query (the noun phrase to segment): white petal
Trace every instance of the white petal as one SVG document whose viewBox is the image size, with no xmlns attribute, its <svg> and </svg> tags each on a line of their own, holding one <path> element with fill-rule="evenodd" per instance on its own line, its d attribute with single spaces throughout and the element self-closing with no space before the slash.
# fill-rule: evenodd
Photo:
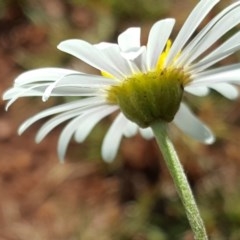
<svg viewBox="0 0 240 240">
<path fill-rule="evenodd" d="M 39 69 L 31 70 L 23 73 L 18 76 L 15 80 L 15 82 L 16 86 L 20 86 L 31 83 L 48 81 L 54 81 L 64 76 L 65 75 L 73 73 L 79 73 L 76 71 L 66 69 L 58 68 L 41 68 Z"/>
<path fill-rule="evenodd" d="M 65 86 L 69 85 L 76 86 L 85 86 L 94 87 L 94 85 L 100 86 L 101 85 L 105 86 L 107 85 L 111 85 L 117 82 L 112 79 L 110 79 L 102 76 L 87 74 L 80 74 L 76 73 L 74 74 L 70 74 L 66 75 L 62 78 L 58 80 L 56 86 Z"/>
<path fill-rule="evenodd" d="M 132 137 L 136 135 L 138 130 L 138 126 L 133 122 L 132 121 L 128 121 L 128 122 L 124 130 L 124 131 L 123 135 L 128 138 Z"/>
<path fill-rule="evenodd" d="M 182 131 L 190 136 L 195 139 L 206 144 L 210 144 L 214 142 L 215 138 L 210 129 L 201 122 L 190 110 L 184 103 L 181 103 L 180 109 L 179 110 L 175 116 L 174 121 L 174 122 Z"/>
<path fill-rule="evenodd" d="M 78 87 L 88 88 L 93 89 L 91 88 L 101 89 L 105 86 L 112 85 L 116 83 L 114 80 L 106 78 L 101 76 L 86 74 L 80 74 L 74 73 L 76 74 L 71 74 L 64 76 L 48 86 L 43 95 L 43 101 L 45 101 L 50 97 L 53 90 L 58 87 L 67 87 L 80 88 Z"/>
<path fill-rule="evenodd" d="M 8 89 L 5 93 L 4 91 L 3 100 L 8 100 L 12 99 L 11 100 L 15 98 L 17 94 L 18 97 L 33 96 L 42 96 L 42 92 L 40 92 L 36 90 L 31 90 L 23 88 L 10 88 L 12 89 Z"/>
<path fill-rule="evenodd" d="M 68 87 L 61 86 L 61 87 L 54 88 L 51 93 L 51 96 L 67 96 L 84 97 L 101 96 L 103 96 L 103 92 L 101 93 L 100 89 L 92 88 L 76 87 L 72 86 Z M 43 99 L 43 101 L 45 100 L 47 99 Z"/>
<path fill-rule="evenodd" d="M 144 47 L 141 47 L 140 41 L 141 29 L 137 27 L 131 27 L 133 28 L 129 28 L 122 33 L 118 36 L 118 43 L 121 50 L 121 54 L 126 60 L 130 60 L 132 61 L 139 57 L 144 51 Z"/>
<path fill-rule="evenodd" d="M 228 65 L 215 68 L 208 70 L 206 70 L 202 72 L 195 74 L 194 78 L 196 79 L 211 75 L 218 74 L 226 72 L 230 72 L 232 71 L 239 70 L 240 68 L 240 63 L 234 63 L 236 64 L 232 64 Z"/>
<path fill-rule="evenodd" d="M 159 57 L 162 52 L 171 33 L 176 20 L 168 18 L 170 19 L 165 19 L 157 22 L 153 25 L 150 31 L 147 46 L 147 54 L 146 59 L 148 70 L 151 70 L 155 68 Z"/>
<path fill-rule="evenodd" d="M 100 98 L 96 97 L 92 97 L 92 98 L 81 99 L 81 100 L 69 103 L 67 103 L 47 109 L 41 112 L 26 120 L 20 127 L 18 131 L 19 134 L 21 134 L 29 127 L 37 121 L 45 117 L 62 112 L 78 108 L 83 108 L 91 105 L 95 106 L 94 105 L 99 103 L 103 103 L 103 100 Z"/>
<path fill-rule="evenodd" d="M 105 117 L 109 115 L 115 111 L 120 107 L 116 106 L 107 106 L 107 105 L 100 108 L 90 114 L 85 118 L 81 121 L 75 134 L 75 140 L 78 142 L 83 142 L 86 138 L 97 123 Z"/>
<path fill-rule="evenodd" d="M 177 61 L 178 65 L 180 62 L 180 67 L 187 64 L 187 62 L 190 63 L 189 59 L 195 54 L 198 47 L 199 42 L 201 42 L 204 38 L 217 22 L 229 13 L 233 9 L 237 6 L 238 6 L 240 2 L 236 3 L 235 3 L 226 8 L 209 22 L 196 36 L 186 47 L 186 48 L 182 50 L 182 52 Z"/>
<path fill-rule="evenodd" d="M 8 90 L 4 93 L 3 98 L 5 100 L 10 100 L 8 107 L 15 101 L 19 98 L 22 97 L 28 97 L 41 96 L 41 98 L 49 85 L 49 83 L 44 84 L 42 83 L 40 84 L 29 85 L 22 87 L 14 87 Z M 62 86 L 52 90 L 51 95 L 52 96 L 79 96 L 83 97 L 88 96 L 101 96 L 103 92 L 100 92 L 99 89 L 95 88 L 78 87 L 70 86 Z"/>
<path fill-rule="evenodd" d="M 36 84 L 32 86 L 27 88 L 15 87 L 6 91 L 3 95 L 3 100 L 10 100 L 7 104 L 5 108 L 7 110 L 18 98 L 23 97 L 38 96 L 42 96 L 42 94 L 41 90 L 43 91 L 49 85 L 47 84 Z"/>
<path fill-rule="evenodd" d="M 145 49 L 145 47 L 143 46 L 135 50 L 130 50 L 127 52 L 121 52 L 121 55 L 127 60 L 133 61 L 137 58 L 142 55 Z"/>
<path fill-rule="evenodd" d="M 138 48 L 137 51 L 127 52 L 121 52 L 119 46 L 116 44 L 104 42 L 94 45 L 97 48 L 104 52 L 113 63 L 117 62 L 118 67 L 121 71 L 125 73 L 126 76 L 131 75 L 135 73 L 140 71 L 138 67 L 136 66 L 135 62 L 136 58 L 143 55 L 146 50 L 145 46 Z"/>
<path fill-rule="evenodd" d="M 35 141 L 38 143 L 40 143 L 46 136 L 47 135 L 56 127 L 62 123 L 72 118 L 78 117 L 79 116 L 83 114 L 83 111 L 82 111 L 78 109 L 74 109 L 74 110 L 69 111 L 58 115 L 52 118 L 42 125 L 42 126 L 39 130 L 35 138 Z"/>
<path fill-rule="evenodd" d="M 191 75 L 191 72 L 195 74 L 196 74 L 199 72 L 203 71 L 216 63 L 227 57 L 231 55 L 240 49 L 240 43 L 238 43 L 238 45 L 225 50 L 226 51 L 220 51 L 218 54 L 214 55 L 211 57 L 198 62 L 197 63 L 190 66 L 189 66 L 188 70 L 190 73 Z"/>
<path fill-rule="evenodd" d="M 187 63 L 185 64 L 189 64 L 192 62 L 203 53 L 219 39 L 230 30 L 238 24 L 239 24 L 240 20 L 240 13 L 239 15 L 240 9 L 240 3 L 238 3 L 239 6 L 234 7 L 230 12 L 230 10 L 217 22 L 215 24 L 197 44 L 197 45 L 190 54 L 190 58 L 189 58 Z M 234 6 L 237 5 L 235 2 Z M 233 5 L 229 6 L 232 7 Z"/>
<path fill-rule="evenodd" d="M 133 73 L 133 69 L 130 67 L 129 63 L 126 58 L 123 57 L 119 47 L 117 44 L 102 42 L 102 43 L 94 45 L 97 48 L 104 52 L 105 56 L 106 54 L 110 60 L 114 63 L 116 62 L 119 69 L 127 75 L 127 76 L 132 74 Z"/>
<path fill-rule="evenodd" d="M 225 97 L 231 100 L 235 100 L 237 97 L 238 99 L 239 93 L 238 89 L 234 86 L 226 83 L 219 83 L 217 84 L 209 85 L 209 87 L 215 90 L 221 94 Z"/>
<path fill-rule="evenodd" d="M 240 69 L 236 69 L 228 70 L 225 67 L 226 71 L 225 72 L 223 67 L 220 71 L 215 70 L 213 70 L 213 73 L 212 75 L 210 70 L 209 73 L 209 74 L 200 75 L 199 78 L 197 75 L 196 78 L 189 84 L 192 86 L 208 86 L 212 84 L 227 82 L 226 83 L 240 84 Z M 215 71 L 215 74 L 214 72 Z"/>
<path fill-rule="evenodd" d="M 174 42 L 173 43 L 172 47 L 166 60 L 166 66 L 172 62 L 172 61 L 175 57 L 182 49 L 199 25 L 205 17 L 210 11 L 219 1 L 220 0 L 201 0 L 203 1 L 199 1 L 199 2 L 190 14 L 177 36 Z"/>
<path fill-rule="evenodd" d="M 209 88 L 204 86 L 198 87 L 191 86 L 187 86 L 183 89 L 187 92 L 194 95 L 202 97 L 203 96 L 204 96 L 208 95 L 210 91 L 209 92 Z"/>
<path fill-rule="evenodd" d="M 145 129 L 139 128 L 140 133 L 143 138 L 147 140 L 149 140 L 153 138 L 154 136 L 153 132 L 151 128 L 143 128 Z"/>
<path fill-rule="evenodd" d="M 99 43 L 93 45 L 93 46 L 100 50 L 104 51 L 105 50 L 110 48 L 111 49 L 119 49 L 119 48 L 118 44 L 114 43 L 106 42 L 101 42 Z"/>
<path fill-rule="evenodd" d="M 102 71 L 109 73 L 119 79 L 125 78 L 125 74 L 120 71 L 117 67 L 117 63 L 113 62 L 110 61 L 107 55 L 106 55 L 101 51 L 92 45 L 82 40 L 81 40 L 71 39 L 73 40 L 68 40 L 61 42 L 58 46 L 59 49 L 72 55 L 80 59 L 90 65 Z"/>
<path fill-rule="evenodd" d="M 64 160 L 67 148 L 72 137 L 72 136 L 76 130 L 80 122 L 82 116 L 79 116 L 74 119 L 67 124 L 61 133 L 60 138 L 59 136 L 58 146 L 57 150 L 60 161 L 60 162 L 64 162 Z"/>
<path fill-rule="evenodd" d="M 81 123 L 81 121 L 86 121 L 91 114 L 99 110 L 99 109 L 103 109 L 106 107 L 104 106 L 97 106 L 93 108 L 85 111 L 84 112 L 84 113 L 78 117 L 77 117 L 69 122 L 64 128 L 60 135 L 58 143 L 58 153 L 60 160 L 60 161 L 64 161 L 65 154 L 70 141 L 74 133 L 78 128 Z"/>
<path fill-rule="evenodd" d="M 103 160 L 107 162 L 112 162 L 113 160 L 116 156 L 122 137 L 125 127 L 128 123 L 128 121 L 122 113 L 120 113 L 116 118 L 110 127 L 107 133 L 104 138 L 102 146 L 102 152 Z"/>
<path fill-rule="evenodd" d="M 147 54 L 147 50 L 146 46 L 143 46 L 142 48 L 143 52 L 138 57 L 133 60 L 133 61 L 138 68 L 142 73 L 146 73 L 148 70 L 147 64 L 146 61 Z M 137 70 L 134 71 L 137 72 Z"/>
<path fill-rule="evenodd" d="M 197 72 L 202 71 L 207 68 L 213 65 L 223 59 L 234 53 L 238 50 L 240 49 L 240 32 L 239 32 L 235 34 L 221 45 L 205 57 L 201 60 L 195 64 L 191 65 L 190 69 L 193 69 L 194 73 Z"/>
<path fill-rule="evenodd" d="M 133 50 L 139 49 L 140 47 L 140 41 L 141 29 L 138 27 L 131 27 L 133 28 L 129 28 L 122 33 L 118 36 L 118 43 L 121 50 L 121 51 L 126 52 Z"/>
</svg>

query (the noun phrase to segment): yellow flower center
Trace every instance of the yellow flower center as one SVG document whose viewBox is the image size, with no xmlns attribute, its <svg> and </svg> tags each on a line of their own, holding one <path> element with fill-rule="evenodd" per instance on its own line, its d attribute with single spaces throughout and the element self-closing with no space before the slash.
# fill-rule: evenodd
<svg viewBox="0 0 240 240">
<path fill-rule="evenodd" d="M 190 81 L 189 75 L 180 68 L 175 68 L 171 66 L 165 69 L 164 64 L 172 43 L 168 41 L 165 51 L 160 55 L 155 69 L 145 73 L 137 73 L 125 79 L 117 85 L 112 86 L 107 89 L 107 101 L 111 104 L 116 104 L 120 106 L 121 110 L 127 118 L 136 123 L 141 127 L 149 127 L 154 121 L 163 120 L 168 122 L 172 121 L 179 108 L 183 93 L 184 86 Z"/>
</svg>

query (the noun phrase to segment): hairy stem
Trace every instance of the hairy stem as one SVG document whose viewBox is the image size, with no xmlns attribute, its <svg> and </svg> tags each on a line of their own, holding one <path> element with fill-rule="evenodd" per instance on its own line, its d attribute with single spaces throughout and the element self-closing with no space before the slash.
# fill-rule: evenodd
<svg viewBox="0 0 240 240">
<path fill-rule="evenodd" d="M 169 170 L 173 179 L 179 195 L 184 206 L 186 213 L 188 219 L 193 232 L 194 236 L 196 240 L 206 240 L 208 239 L 204 225 L 197 206 L 192 192 L 180 161 L 172 143 L 169 138 L 167 132 L 167 123 L 163 122 L 156 122 L 150 126 L 153 131 L 159 147 Z"/>
</svg>

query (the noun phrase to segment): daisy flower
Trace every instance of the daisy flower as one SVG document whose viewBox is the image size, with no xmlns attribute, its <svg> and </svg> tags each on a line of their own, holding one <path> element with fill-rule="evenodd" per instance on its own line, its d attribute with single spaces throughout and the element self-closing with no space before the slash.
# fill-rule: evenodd
<svg viewBox="0 0 240 240">
<path fill-rule="evenodd" d="M 192 94 L 198 96 L 206 96 L 212 88 L 230 100 L 238 97 L 238 91 L 235 85 L 240 83 L 240 63 L 217 67 L 216 63 L 240 50 L 240 31 L 238 31 L 220 44 L 216 44 L 222 37 L 240 23 L 240 1 L 235 2 L 223 10 L 210 21 L 200 30 L 198 28 L 209 12 L 220 1 L 216 0 L 201 0 L 191 12 L 174 40 L 170 41 L 170 36 L 176 20 L 170 18 L 164 19 L 155 23 L 150 30 L 146 46 L 140 44 L 141 29 L 137 27 L 130 28 L 119 35 L 117 43 L 110 43 L 104 42 L 97 44 L 91 44 L 83 40 L 70 39 L 62 42 L 58 45 L 59 49 L 85 62 L 100 71 L 100 75 L 93 75 L 78 71 L 59 68 L 43 68 L 29 71 L 22 74 L 15 79 L 14 86 L 5 92 L 3 98 L 8 101 L 7 108 L 16 100 L 21 97 L 39 96 L 46 102 L 50 96 L 72 96 L 79 97 L 79 99 L 46 109 L 25 121 L 19 128 L 19 134 L 23 133 L 26 129 L 39 120 L 47 117 L 52 116 L 40 129 L 36 136 L 36 142 L 40 142 L 52 130 L 61 123 L 68 121 L 59 138 L 58 147 L 59 158 L 63 161 L 69 142 L 73 136 L 78 143 L 83 142 L 97 123 L 114 112 L 116 116 L 104 138 L 102 148 L 102 156 L 105 161 L 111 161 L 115 158 L 122 137 L 131 137 L 139 133 L 148 140 L 154 136 L 150 127 L 153 122 L 160 120 L 173 123 L 186 134 L 201 142 L 208 144 L 214 142 L 214 136 L 209 128 L 202 123 L 192 112 L 183 100 L 184 94 Z"/>
</svg>

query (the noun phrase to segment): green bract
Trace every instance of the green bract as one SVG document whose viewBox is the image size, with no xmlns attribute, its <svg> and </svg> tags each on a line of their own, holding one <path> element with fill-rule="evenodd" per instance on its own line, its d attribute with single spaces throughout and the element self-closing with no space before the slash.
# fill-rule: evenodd
<svg viewBox="0 0 240 240">
<path fill-rule="evenodd" d="M 143 128 L 148 127 L 157 120 L 163 120 L 168 122 L 172 121 L 179 108 L 180 103 L 182 99 L 184 84 L 189 81 L 189 76 L 180 69 L 169 68 L 171 69 L 165 69 L 147 72 L 148 73 L 137 73 L 127 78 L 118 85 L 112 86 L 108 89 L 108 94 L 107 98 L 110 103 L 119 105 L 122 111 L 128 119 L 136 123 Z"/>
</svg>

